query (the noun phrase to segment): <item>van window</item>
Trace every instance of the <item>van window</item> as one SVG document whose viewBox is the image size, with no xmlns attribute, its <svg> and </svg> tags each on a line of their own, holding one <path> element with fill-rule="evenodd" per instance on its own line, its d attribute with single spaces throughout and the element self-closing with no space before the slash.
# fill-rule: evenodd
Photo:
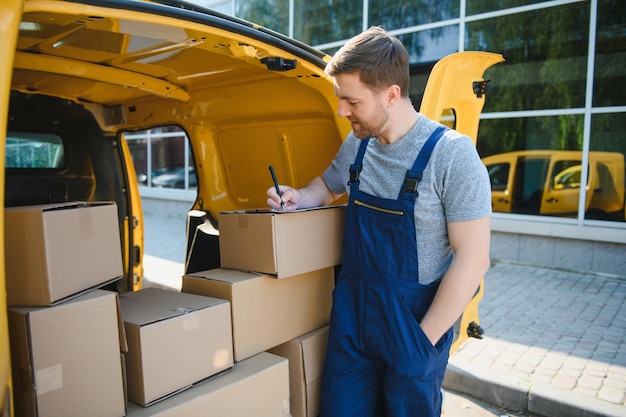
<svg viewBox="0 0 626 417">
<path fill-rule="evenodd" d="M 565 189 L 580 188 L 581 176 L 581 161 L 572 160 L 570 161 L 559 161 L 555 162 L 552 172 L 552 185 L 555 190 Z"/>
<path fill-rule="evenodd" d="M 492 191 L 505 191 L 507 188 L 510 169 L 510 163 L 501 163 L 499 164 L 494 164 L 487 167 L 491 182 L 491 187 Z"/>
<path fill-rule="evenodd" d="M 515 176 L 515 182 L 517 185 L 513 192 L 514 198 L 514 202 L 513 212 L 524 214 L 536 214 L 540 213 L 542 194 L 548 171 L 548 167 L 550 162 L 550 158 L 528 158 L 522 157 L 518 159 Z"/>
<path fill-rule="evenodd" d="M 440 118 L 439 122 L 444 125 L 452 129 L 456 129 L 457 116 L 456 113 L 455 109 L 451 108 L 447 108 L 442 110 L 441 118 Z"/>
<path fill-rule="evenodd" d="M 135 167 L 140 185 L 155 188 L 165 188 L 191 190 L 197 188 L 197 178 L 187 136 L 183 130 L 176 126 L 167 126 L 143 131 L 125 133 L 124 137 L 127 141 Z"/>
<path fill-rule="evenodd" d="M 64 150 L 62 138 L 56 134 L 48 133 L 18 132 L 7 132 L 5 164 L 5 168 L 26 168 L 31 169 L 35 168 L 52 169 L 56 169 L 61 168 L 64 164 Z"/>
</svg>

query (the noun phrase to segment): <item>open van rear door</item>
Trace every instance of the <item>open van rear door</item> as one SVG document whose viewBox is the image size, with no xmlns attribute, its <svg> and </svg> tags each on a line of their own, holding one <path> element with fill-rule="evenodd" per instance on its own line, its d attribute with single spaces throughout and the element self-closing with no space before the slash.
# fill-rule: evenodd
<svg viewBox="0 0 626 417">
<path fill-rule="evenodd" d="M 8 417 L 13 415 L 10 350 L 6 309 L 5 260 L 4 237 L 0 241 L 0 312 L 0 360 L 0 417 Z M 0 25 L 0 38 L 4 41 L 0 42 L 0 62 L 7 63 L 13 62 L 16 41 L 20 25 L 10 23 L 19 22 L 23 5 L 21 0 L 13 0 L 0 2 L 0 13 L 5 24 Z M 2 145 L 0 149 L 0 201 L 4 201 L 5 179 L 5 148 L 7 128 L 7 110 L 10 96 L 12 72 L 5 67 L 0 73 L 0 138 Z M 4 236 L 4 210 L 0 210 L 0 236 Z"/>
<path fill-rule="evenodd" d="M 473 51 L 453 54 L 444 58 L 437 63 L 430 74 L 419 112 L 430 118 L 441 122 L 470 137 L 476 143 L 480 114 L 484 105 L 485 95 L 488 88 L 488 82 L 482 78 L 486 69 L 504 60 L 500 54 Z M 454 341 L 451 347 L 451 355 L 469 337 L 482 337 L 482 330 L 479 325 L 478 305 L 483 296 L 484 290 L 484 280 L 474 297 L 454 327 Z"/>
</svg>

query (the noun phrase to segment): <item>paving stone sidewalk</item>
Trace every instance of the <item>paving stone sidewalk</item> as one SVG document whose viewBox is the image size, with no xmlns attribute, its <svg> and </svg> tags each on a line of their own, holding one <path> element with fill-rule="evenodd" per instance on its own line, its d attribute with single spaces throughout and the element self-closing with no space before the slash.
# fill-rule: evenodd
<svg viewBox="0 0 626 417">
<path fill-rule="evenodd" d="M 603 416 L 626 417 L 626 277 L 612 276 L 550 269 L 529 265 L 495 262 L 485 277 L 485 295 L 479 306 L 479 312 L 485 336 L 482 340 L 470 339 L 451 358 L 444 386 L 513 411 L 523 411 L 547 417 Z"/>
</svg>

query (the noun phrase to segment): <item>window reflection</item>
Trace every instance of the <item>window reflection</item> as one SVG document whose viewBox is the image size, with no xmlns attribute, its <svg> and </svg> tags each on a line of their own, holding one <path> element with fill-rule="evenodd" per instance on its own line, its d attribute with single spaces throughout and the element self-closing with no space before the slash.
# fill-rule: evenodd
<svg viewBox="0 0 626 417">
<path fill-rule="evenodd" d="M 582 179 L 582 151 L 536 150 L 503 153 L 483 158 L 491 179 L 492 189 L 492 205 L 494 212 L 540 215 L 557 215 L 563 217 L 577 217 Z M 624 155 L 616 152 L 593 152 L 589 154 L 586 176 L 585 218 L 624 221 Z"/>
<path fill-rule="evenodd" d="M 458 42 L 459 30 L 457 25 L 445 27 L 407 34 L 398 36 L 408 50 L 411 64 L 413 64 L 434 63 L 444 57 L 452 53 L 458 52 Z"/>
<path fill-rule="evenodd" d="M 591 168 L 588 183 L 592 193 L 590 207 L 585 213 L 585 218 L 621 221 L 625 221 L 626 209 L 625 204 L 626 184 L 625 180 L 626 172 L 625 156 L 626 152 L 626 120 L 625 113 L 593 114 L 591 125 L 590 158 Z M 595 170 L 596 178 L 592 178 L 594 163 L 593 154 L 603 155 L 602 160 L 597 161 L 597 166 Z M 598 206 L 605 208 L 603 212 L 596 210 Z M 605 217 L 604 212 L 610 213 Z"/>
<path fill-rule="evenodd" d="M 236 9 L 235 14 L 236 16 L 268 28 L 283 34 L 289 34 L 289 0 L 236 0 L 235 5 Z"/>
<path fill-rule="evenodd" d="M 492 189 L 492 207 L 495 212 L 567 217 L 577 217 L 582 184 L 585 183 L 584 217 L 588 219 L 614 221 L 625 221 L 625 171 L 624 156 L 626 152 L 626 121 L 618 114 L 599 114 L 592 118 L 591 150 L 588 154 L 586 168 L 583 173 L 582 133 L 582 129 L 583 115 L 528 118 L 482 120 L 478 136 L 477 146 L 489 173 Z M 563 126 L 569 122 L 573 126 L 570 134 L 564 136 Z"/>
<path fill-rule="evenodd" d="M 385 0 L 369 1 L 369 19 L 370 25 L 383 25 L 387 30 L 392 30 L 445 20 L 459 17 L 459 0 L 441 0 L 437 2 L 435 8 L 432 1 L 428 0 L 413 0 L 409 1 Z"/>
<path fill-rule="evenodd" d="M 582 150 L 584 119 L 583 115 L 559 115 L 559 116 L 507 118 L 481 120 L 478 134 L 477 147 L 481 155 L 485 156 L 519 150 L 543 149 L 566 150 Z"/>
<path fill-rule="evenodd" d="M 589 2 L 580 2 L 562 6 L 493 18 L 468 23 L 466 27 L 466 50 L 481 50 L 502 53 L 506 61 L 487 70 L 484 78 L 495 80 L 490 94 L 484 108 L 484 112 L 529 110 L 584 107 L 585 100 L 589 21 Z"/>
<path fill-rule="evenodd" d="M 467 15 L 471 15 L 475 14 L 488 12 L 497 11 L 509 8 L 539 3 L 547 1 L 548 0 L 500 0 L 496 1 L 492 0 L 467 0 Z"/>
<path fill-rule="evenodd" d="M 301 0 L 294 0 L 294 37 L 307 44 L 316 45 L 347 39 L 361 32 L 363 23 L 363 0 L 334 0 L 330 2 L 324 2 Z"/>
<path fill-rule="evenodd" d="M 593 102 L 594 106 L 605 106 L 626 105 L 626 90 L 622 86 L 626 85 L 626 72 L 623 67 L 626 62 L 626 43 L 623 36 L 626 32 L 626 19 L 624 19 L 624 2 L 619 0 L 599 0 L 598 5 L 597 38 L 594 74 L 594 91 Z"/>
</svg>

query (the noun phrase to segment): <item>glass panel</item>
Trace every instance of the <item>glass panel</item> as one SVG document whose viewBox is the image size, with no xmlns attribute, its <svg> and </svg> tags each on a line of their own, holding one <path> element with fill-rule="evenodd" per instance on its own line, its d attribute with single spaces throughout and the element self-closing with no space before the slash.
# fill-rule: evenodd
<svg viewBox="0 0 626 417">
<path fill-rule="evenodd" d="M 625 40 L 626 28 L 626 21 L 624 11 L 625 5 L 623 1 L 615 0 L 599 0 L 598 5 L 597 39 L 594 74 L 595 75 L 593 106 L 605 106 L 626 105 L 626 90 L 622 87 L 626 85 L 626 72 L 625 68 L 626 58 L 626 44 Z"/>
<path fill-rule="evenodd" d="M 351 38 L 362 31 L 363 8 L 363 0 L 330 0 L 326 2 L 299 0 L 294 0 L 294 38 L 312 46 Z"/>
<path fill-rule="evenodd" d="M 487 119 L 481 120 L 478 135 L 477 148 L 482 157 L 506 152 L 528 150 L 550 149 L 559 150 L 582 150 L 582 136 L 584 119 L 582 115 L 562 115 L 556 116 L 517 118 Z"/>
<path fill-rule="evenodd" d="M 164 127 L 140 132 L 126 134 L 125 138 L 128 143 L 140 184 L 160 188 L 195 189 L 198 184 L 192 157 L 186 144 L 187 138 L 184 132 L 177 127 Z M 184 152 L 188 153 L 186 158 Z"/>
<path fill-rule="evenodd" d="M 209 7 L 214 10 L 224 13 L 229 14 L 233 14 L 233 0 L 193 0 L 193 2 L 205 6 Z"/>
<path fill-rule="evenodd" d="M 485 73 L 485 78 L 493 80 L 483 112 L 531 110 L 559 108 L 572 108 L 583 107 L 585 102 L 585 94 L 589 21 L 589 2 L 582 2 L 562 6 L 467 23 L 466 50 L 478 50 L 502 53 L 506 61 L 490 68 Z"/>
<path fill-rule="evenodd" d="M 452 53 L 458 52 L 458 45 L 459 29 L 457 25 L 445 27 L 397 36 L 405 46 L 409 53 L 411 65 L 427 63 L 435 63 L 442 58 Z"/>
<path fill-rule="evenodd" d="M 59 168 L 63 166 L 64 162 L 64 149 L 62 139 L 57 135 L 44 133 L 7 132 L 6 145 L 5 168 Z"/>
<path fill-rule="evenodd" d="M 589 219 L 598 219 L 618 221 L 624 221 L 625 212 L 624 201 L 626 190 L 625 180 L 626 130 L 626 118 L 624 113 L 614 113 L 610 114 L 599 114 L 592 117 L 591 133 L 590 156 L 589 160 L 590 164 L 588 183 L 587 209 L 584 216 Z"/>
<path fill-rule="evenodd" d="M 415 108 L 419 110 L 429 75 L 437 61 L 450 54 L 458 52 L 458 43 L 459 29 L 457 25 L 446 27 L 403 35 L 398 36 L 408 50 L 411 64 L 410 71 L 411 77 L 409 87 L 409 95 Z"/>
<path fill-rule="evenodd" d="M 204 6 L 220 12 L 232 15 L 233 13 L 232 7 L 233 3 L 233 0 L 186 0 L 187 2 L 200 5 L 200 6 Z"/>
<path fill-rule="evenodd" d="M 578 212 L 578 202 L 580 187 L 580 169 L 582 158 L 582 128 L 584 120 L 582 115 L 565 115 L 561 116 L 505 119 L 482 119 L 478 135 L 477 148 L 488 170 L 492 186 L 492 203 L 494 212 L 515 213 L 569 217 L 576 217 Z"/>
<path fill-rule="evenodd" d="M 472 15 L 487 12 L 498 11 L 509 8 L 545 2 L 549 0 L 479 0 L 467 0 L 467 15 Z"/>
<path fill-rule="evenodd" d="M 441 0 L 435 3 L 429 0 L 415 0 L 399 2 L 396 0 L 378 0 L 369 2 L 369 25 L 381 25 L 388 30 L 391 30 L 450 19 L 459 17 L 459 0 Z"/>
<path fill-rule="evenodd" d="M 148 145 L 149 135 L 145 132 L 140 132 L 136 133 L 128 133 L 124 134 L 124 138 L 127 142 L 135 168 L 139 185 L 148 185 L 155 173 L 149 173 L 148 167 L 151 163 L 148 159 Z"/>
<path fill-rule="evenodd" d="M 235 14 L 236 16 L 268 28 L 283 34 L 289 34 L 289 0 L 237 0 Z"/>
</svg>

